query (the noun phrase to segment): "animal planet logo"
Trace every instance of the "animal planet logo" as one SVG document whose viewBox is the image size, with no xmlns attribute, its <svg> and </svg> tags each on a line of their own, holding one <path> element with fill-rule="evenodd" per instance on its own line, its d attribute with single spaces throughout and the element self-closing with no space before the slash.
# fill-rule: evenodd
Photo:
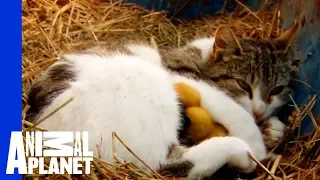
<svg viewBox="0 0 320 180">
<path fill-rule="evenodd" d="M 40 131 L 32 132 L 26 132 L 25 139 L 26 148 L 24 148 L 23 141 L 23 136 L 22 132 L 17 131 L 11 133 L 10 145 L 9 149 L 7 165 L 6 174 L 14 174 L 14 169 L 18 167 L 18 174 L 33 174 L 34 169 L 38 169 L 39 174 L 65 174 L 66 171 L 69 174 L 84 174 L 82 169 L 85 169 L 85 174 L 90 174 L 90 165 L 93 158 L 93 152 L 89 151 L 88 142 L 88 132 L 82 132 L 82 138 L 81 136 L 81 132 L 44 132 Z M 45 169 L 45 156 L 50 158 L 49 168 Z M 66 143 L 72 143 L 74 146 L 66 145 Z M 42 147 L 48 147 L 45 149 Z M 57 163 L 59 159 L 60 163 Z"/>
</svg>

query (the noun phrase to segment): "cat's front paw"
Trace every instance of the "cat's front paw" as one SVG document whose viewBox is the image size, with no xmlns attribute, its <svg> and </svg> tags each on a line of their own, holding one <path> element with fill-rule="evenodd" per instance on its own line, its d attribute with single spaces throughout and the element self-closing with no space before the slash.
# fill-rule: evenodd
<svg viewBox="0 0 320 180">
<path fill-rule="evenodd" d="M 254 171 L 256 167 L 256 163 L 250 159 L 248 153 L 252 153 L 252 151 L 247 143 L 240 138 L 228 136 L 229 137 L 214 137 L 210 139 L 204 141 L 199 144 L 189 148 L 182 156 L 182 161 L 179 162 L 191 162 L 193 165 L 188 174 L 187 180 L 196 180 L 208 177 L 215 173 L 219 169 L 226 164 L 242 172 L 247 173 Z"/>
<path fill-rule="evenodd" d="M 286 127 L 284 123 L 281 122 L 278 118 L 279 117 L 270 117 L 265 124 L 263 132 L 265 145 L 269 148 L 273 148 L 279 143 L 283 140 L 284 135 Z"/>
<path fill-rule="evenodd" d="M 228 165 L 240 171 L 245 173 L 249 173 L 253 172 L 256 168 L 257 164 L 249 157 L 249 153 L 253 154 L 248 144 L 242 140 L 238 138 L 234 138 L 233 140 L 233 142 L 234 140 L 232 149 L 230 149 L 230 155 L 228 163 Z"/>
</svg>

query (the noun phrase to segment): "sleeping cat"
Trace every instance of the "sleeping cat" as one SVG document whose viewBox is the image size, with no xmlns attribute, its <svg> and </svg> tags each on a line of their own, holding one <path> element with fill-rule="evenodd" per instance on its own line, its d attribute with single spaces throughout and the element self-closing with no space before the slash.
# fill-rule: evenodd
<svg viewBox="0 0 320 180">
<path fill-rule="evenodd" d="M 214 61 L 218 63 L 228 61 L 230 57 L 234 58 L 233 53 L 241 57 L 241 53 L 246 53 L 246 49 L 228 51 L 229 56 L 222 56 L 223 50 L 218 46 L 230 41 L 224 36 L 228 34 L 229 30 L 223 27 L 216 32 L 215 43 L 211 42 L 211 46 L 201 47 L 196 40 L 187 47 L 193 46 L 195 51 L 200 53 L 201 61 L 198 65 L 198 69 L 182 68 L 176 70 L 169 63 L 170 51 L 157 50 L 147 46 L 129 44 L 121 47 L 95 48 L 86 52 L 63 55 L 62 60 L 49 67 L 33 85 L 29 94 L 28 103 L 31 107 L 28 112 L 28 120 L 38 124 L 42 127 L 51 131 L 61 130 L 78 131 L 88 131 L 90 140 L 89 146 L 96 157 L 98 152 L 96 145 L 102 144 L 99 148 L 103 159 L 110 162 L 114 161 L 112 149 L 112 131 L 116 132 L 121 139 L 142 159 L 151 167 L 156 170 L 169 169 L 180 165 L 185 168 L 188 179 L 195 179 L 210 176 L 225 164 L 235 167 L 244 172 L 252 172 L 257 165 L 248 157 L 248 152 L 252 152 L 260 161 L 266 158 L 266 151 L 262 136 L 252 115 L 209 80 L 205 71 Z M 213 115 L 215 120 L 226 128 L 232 137 L 214 137 L 200 144 L 187 148 L 180 145 L 179 138 L 179 133 L 183 127 L 182 110 L 179 102 L 179 98 L 172 84 L 177 82 L 183 82 L 197 89 L 201 95 L 201 105 Z M 137 159 L 120 144 L 115 142 L 116 155 L 124 160 L 134 162 L 140 167 L 145 168 Z M 286 36 L 269 42 L 273 46 L 285 47 L 289 43 L 293 29 L 289 30 L 290 38 Z M 74 99 L 64 107 L 42 122 L 38 122 L 71 98 Z M 274 54 L 277 64 L 283 61 L 289 63 L 285 53 Z M 213 57 L 209 54 L 210 48 L 215 52 Z M 195 54 L 190 53 L 190 58 Z"/>
</svg>

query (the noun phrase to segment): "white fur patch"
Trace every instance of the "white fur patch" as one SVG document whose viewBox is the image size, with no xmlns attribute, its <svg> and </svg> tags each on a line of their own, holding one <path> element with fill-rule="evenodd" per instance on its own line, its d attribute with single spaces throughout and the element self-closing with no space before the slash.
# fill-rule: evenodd
<svg viewBox="0 0 320 180">
<path fill-rule="evenodd" d="M 194 41 L 191 42 L 190 45 L 197 48 L 201 50 L 202 54 L 203 61 L 202 64 L 204 65 L 207 61 L 211 53 L 212 55 L 213 51 L 213 47 L 215 40 L 214 36 L 209 38 L 204 38 L 198 39 Z"/>
<path fill-rule="evenodd" d="M 266 127 L 268 127 L 264 129 L 264 135 L 265 143 L 268 148 L 272 148 L 274 147 L 283 140 L 284 135 L 286 127 L 284 123 L 281 122 L 278 118 L 279 117 L 270 117 L 266 122 Z"/>
<path fill-rule="evenodd" d="M 248 97 L 250 96 L 245 95 L 245 96 L 238 97 L 237 100 L 242 107 L 251 115 L 253 116 L 253 111 L 252 113 L 253 105 L 252 100 Z"/>
<path fill-rule="evenodd" d="M 268 105 L 266 110 L 265 115 L 266 118 L 271 116 L 273 114 L 277 112 L 278 110 L 278 108 L 282 107 L 285 103 L 276 96 L 271 97 L 272 99 L 271 104 Z"/>
<path fill-rule="evenodd" d="M 127 47 L 129 48 L 132 53 L 139 57 L 148 61 L 156 64 L 157 65 L 162 66 L 162 59 L 160 55 L 156 49 L 147 46 L 141 45 L 128 45 Z"/>
<path fill-rule="evenodd" d="M 254 113 L 261 114 L 261 117 L 258 119 L 256 120 L 260 120 L 264 118 L 265 116 L 266 106 L 267 106 L 266 104 L 261 97 L 261 95 L 260 90 L 261 92 L 259 85 L 255 90 L 254 88 L 253 94 L 252 105 L 253 103 L 252 108 L 252 112 L 254 116 L 256 114 Z"/>
</svg>

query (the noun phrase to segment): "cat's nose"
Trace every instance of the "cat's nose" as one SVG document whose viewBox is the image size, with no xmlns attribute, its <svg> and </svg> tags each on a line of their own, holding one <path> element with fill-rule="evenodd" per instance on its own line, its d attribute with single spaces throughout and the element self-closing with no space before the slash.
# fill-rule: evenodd
<svg viewBox="0 0 320 180">
<path fill-rule="evenodd" d="M 253 109 L 253 114 L 255 119 L 258 120 L 259 120 L 264 116 L 264 112 L 258 111 L 254 111 Z"/>
</svg>

